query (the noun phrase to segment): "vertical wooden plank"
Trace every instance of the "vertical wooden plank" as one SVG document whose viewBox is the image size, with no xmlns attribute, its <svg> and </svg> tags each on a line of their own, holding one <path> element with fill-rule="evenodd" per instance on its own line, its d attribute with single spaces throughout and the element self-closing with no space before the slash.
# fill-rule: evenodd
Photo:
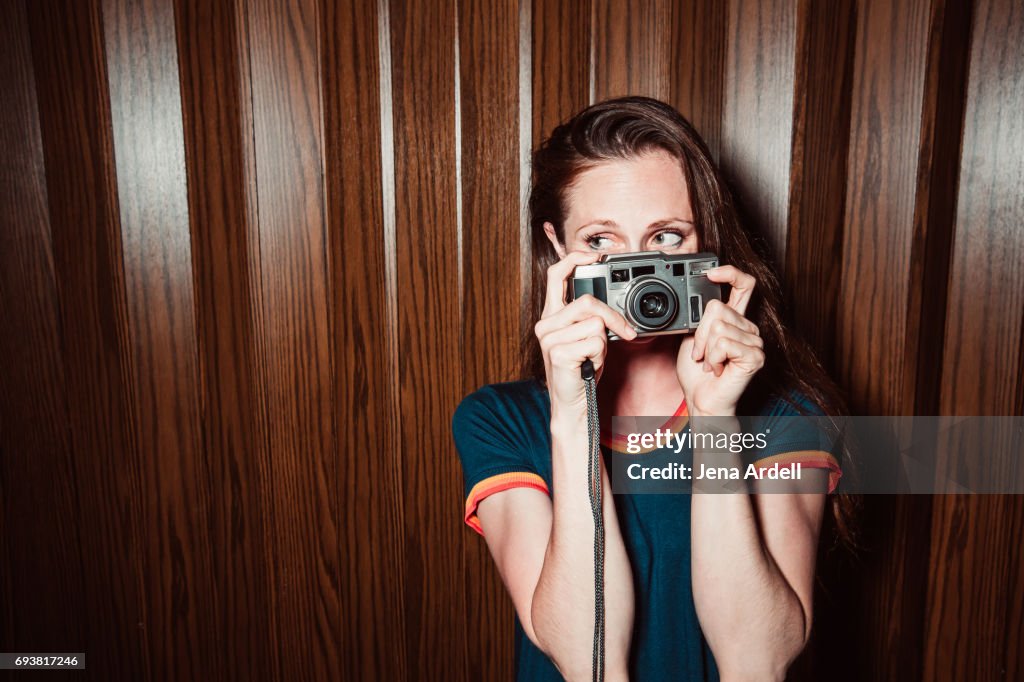
<svg viewBox="0 0 1024 682">
<path fill-rule="evenodd" d="M 591 0 L 533 0 L 533 51 L 532 56 L 533 78 L 533 140 L 534 146 L 550 135 L 554 127 L 590 103 L 590 48 Z"/>
<path fill-rule="evenodd" d="M 923 282 L 912 278 L 915 236 L 923 233 L 918 229 L 920 174 L 930 172 L 922 148 L 928 114 L 925 109 L 927 76 L 938 6 L 926 0 L 898 4 L 861 0 L 858 4 L 843 240 L 843 269 L 836 320 L 835 369 L 850 396 L 855 414 L 904 414 L 913 408 L 915 387 L 905 373 L 911 346 L 919 340 L 911 334 L 911 291 Z M 929 537 L 918 529 L 931 525 L 932 499 L 924 497 L 872 497 L 864 520 L 867 570 L 851 577 L 853 599 L 840 599 L 840 609 L 854 609 L 857 615 L 846 631 L 863 637 L 865 655 L 858 660 L 851 675 L 876 679 L 917 679 L 921 677 L 920 651 L 923 644 L 921 628 L 926 596 L 919 586 L 928 574 Z"/>
<path fill-rule="evenodd" d="M 260 334 L 255 309 L 259 303 L 251 288 L 254 270 L 258 273 L 259 261 L 252 258 L 256 216 L 250 215 L 244 138 L 253 134 L 245 113 L 243 78 L 250 76 L 238 50 L 240 33 L 235 9 L 228 3 L 210 3 L 203 0 L 180 0 L 176 5 L 176 28 L 181 85 L 198 345 L 205 382 L 201 387 L 206 414 L 202 445 L 211 492 L 209 555 L 223 631 L 233 634 L 222 643 L 216 669 L 221 679 L 271 679 L 277 672 L 276 619 L 273 590 L 273 544 L 267 523 L 271 488 L 262 383 L 256 367 L 259 357 L 255 340 Z"/>
<path fill-rule="evenodd" d="M 924 92 L 922 130 L 909 279 L 911 283 L 907 305 L 907 341 L 904 353 L 902 414 L 938 414 L 943 376 L 936 368 L 941 367 L 944 350 L 948 282 L 955 220 L 965 99 L 971 24 L 971 0 L 946 0 L 932 4 L 928 60 Z"/>
<path fill-rule="evenodd" d="M 521 339 L 527 330 L 531 330 L 534 322 L 531 318 L 529 303 L 533 284 L 533 257 L 528 206 L 532 172 L 531 163 L 534 140 L 534 101 L 533 97 L 534 79 L 533 61 L 534 45 L 533 16 L 533 0 L 518 0 L 518 86 L 519 100 L 518 104 L 519 184 L 519 265 L 521 310 L 520 325 L 517 335 Z"/>
<path fill-rule="evenodd" d="M 82 554 L 77 524 L 80 511 L 73 491 L 78 483 L 74 464 L 60 335 L 59 306 L 52 253 L 43 155 L 27 19 L 23 3 L 3 3 L 0 7 L 0 90 L 0 149 L 0 297 L 0 405 L 0 542 L 2 619 L 0 623 L 0 641 L 5 651 L 86 645 L 84 580 L 79 571 Z"/>
<path fill-rule="evenodd" d="M 382 127 L 390 128 L 391 107 L 382 105 L 380 85 L 391 87 L 385 61 L 378 54 L 389 45 L 386 5 L 349 0 L 341 3 L 325 3 L 321 17 L 321 87 L 323 92 L 327 214 L 332 301 L 332 343 L 338 360 L 334 396 L 343 427 L 338 433 L 339 541 L 341 552 L 341 595 L 346 608 L 341 625 L 342 679 L 404 679 L 407 675 L 405 640 L 404 539 L 402 485 L 403 452 L 397 433 L 397 378 L 394 372 L 399 334 L 395 326 L 396 289 L 393 278 L 394 238 L 386 236 L 382 172 Z"/>
<path fill-rule="evenodd" d="M 1024 594 L 1020 577 L 1024 567 L 1024 554 L 1019 547 L 1024 527 L 1024 499 L 1015 495 L 943 495 L 936 498 L 931 531 L 934 537 L 930 558 L 933 569 L 928 583 L 922 679 L 954 680 L 969 679 L 1020 679 L 1024 638 L 1021 622 Z"/>
<path fill-rule="evenodd" d="M 834 367 L 835 311 L 838 304 L 842 256 L 843 230 L 855 20 L 854 0 L 824 3 L 803 1 L 797 5 L 797 30 L 794 87 L 793 139 L 783 283 L 796 331 L 806 338 L 829 370 Z M 819 550 L 814 632 L 808 647 L 788 674 L 793 680 L 813 680 L 836 676 L 835 661 L 845 656 L 851 641 L 858 637 L 856 614 L 862 605 L 847 596 L 851 583 L 849 558 L 845 552 Z M 827 522 L 823 535 L 828 538 L 831 526 Z"/>
<path fill-rule="evenodd" d="M 15 624 L 14 589 L 14 583 L 11 576 L 11 571 L 7 570 L 0 574 L 0 627 L 0 636 L 6 641 L 14 642 L 18 636 Z M 7 519 L 11 514 L 8 510 L 10 496 L 5 493 L 5 469 L 0 466 L 0 559 L 4 566 L 12 566 L 13 562 L 9 541 L 10 535 L 9 529 L 10 523 Z M 0 413 L 0 456 L 5 456 L 4 441 L 3 417 Z"/>
<path fill-rule="evenodd" d="M 533 4 L 530 12 L 531 40 L 531 150 L 552 134 L 555 127 L 588 105 L 591 97 L 591 0 L 521 0 Z M 542 286 L 544 273 L 535 270 L 529 246 L 529 226 L 524 224 L 524 235 L 520 242 L 526 245 L 522 252 L 520 270 L 524 273 L 523 302 L 529 301 L 534 287 Z M 526 319 L 525 312 L 520 324 L 524 330 L 532 327 L 536 320 Z"/>
<path fill-rule="evenodd" d="M 838 317 L 837 368 L 855 406 L 872 414 L 892 414 L 901 407 L 905 388 L 902 384 L 904 351 L 906 340 L 909 261 L 913 229 L 931 3 L 926 0 L 896 4 L 866 0 L 859 4 L 852 100 L 851 132 L 843 251 L 845 258 Z"/>
<path fill-rule="evenodd" d="M 217 668 L 221 659 L 208 633 L 223 631 L 208 549 L 211 493 L 202 458 L 200 369 L 198 365 L 183 137 L 173 7 L 169 0 L 104 0 L 103 13 L 124 262 L 128 321 L 134 374 L 132 401 L 139 446 L 146 455 L 142 468 L 142 493 L 146 500 L 145 530 L 148 536 L 146 567 L 148 624 L 154 677 L 161 678 L 200 677 Z"/>
<path fill-rule="evenodd" d="M 700 0 L 677 0 L 672 3 L 669 68 L 670 86 L 669 101 L 691 122 L 704 139 L 716 160 L 720 158 L 720 147 L 725 79 L 726 33 L 728 15 L 726 3 Z"/>
<path fill-rule="evenodd" d="M 790 176 L 788 226 L 784 281 L 796 328 L 812 345 L 828 368 L 833 368 L 835 316 L 839 295 L 843 241 L 842 232 L 845 198 L 850 118 L 850 89 L 852 76 L 855 5 L 854 1 L 820 3 L 804 0 L 798 4 L 797 50 L 794 95 L 793 146 Z"/>
<path fill-rule="evenodd" d="M 944 369 L 947 380 L 943 384 L 941 408 L 944 414 L 1014 414 L 1022 371 L 1019 361 L 1024 305 L 1024 235 L 1020 230 L 1024 201 L 1019 190 L 1024 182 L 1024 128 L 1018 115 L 1024 102 L 1024 60 L 1014 41 L 1024 37 L 1024 15 L 1014 3 L 986 0 L 976 5 L 963 137 L 952 266 L 950 276 Z"/>
<path fill-rule="evenodd" d="M 626 95 L 644 95 L 664 100 L 669 99 L 671 88 L 671 75 L 672 3 L 668 0 L 593 0 L 593 23 L 592 27 L 593 55 L 593 97 L 595 101 Z"/>
<path fill-rule="evenodd" d="M 451 511 L 462 502 L 460 469 L 451 445 L 450 418 L 461 396 L 460 299 L 463 284 L 459 255 L 456 124 L 456 6 L 445 3 L 409 3 L 397 1 L 390 5 L 394 113 L 396 244 L 399 352 L 400 428 L 405 494 L 405 573 L 407 594 L 417 596 L 406 601 L 406 640 L 409 676 L 466 679 L 464 644 L 466 636 L 461 524 L 452 523 Z"/>
<path fill-rule="evenodd" d="M 1024 14 L 1018 4 L 1004 0 L 985 0 L 975 4 L 952 261 L 946 322 L 941 407 L 943 415 L 1021 414 L 1022 352 L 1024 345 L 1024 237 L 1020 229 L 1024 208 L 1020 188 L 1024 183 L 1024 126 L 1019 115 L 1024 105 L 1024 60 L 1018 47 L 1024 42 Z M 1019 678 L 1024 672 L 1024 628 L 1020 615 L 1024 609 L 1024 556 L 1019 539 L 1024 531 L 1024 504 L 1018 496 L 943 496 L 936 499 L 933 534 L 926 633 L 925 677 L 948 679 Z"/>
<path fill-rule="evenodd" d="M 45 164 L 55 278 L 57 282 L 67 394 L 75 472 L 83 553 L 80 566 L 67 567 L 70 576 L 81 570 L 85 605 L 70 600 L 66 608 L 88 625 L 89 637 L 86 643 L 90 668 L 113 678 L 142 679 L 150 678 L 147 605 L 145 601 L 142 523 L 143 505 L 139 457 L 132 418 L 132 356 L 128 329 L 124 278 L 102 22 L 98 3 L 53 1 L 26 3 L 37 88 L 40 133 Z"/>
<path fill-rule="evenodd" d="M 459 73 L 458 107 L 460 127 L 461 264 L 463 275 L 461 302 L 461 395 L 483 385 L 512 378 L 517 370 L 520 308 L 519 119 L 519 8 L 516 0 L 461 0 L 458 5 Z M 513 677 L 513 608 L 484 542 L 464 527 L 465 565 L 467 677 L 474 680 L 507 679 Z M 447 515 L 454 520 L 454 508 Z"/>
<path fill-rule="evenodd" d="M 250 0 L 248 4 L 255 157 L 257 181 L 267 395 L 273 486 L 273 522 L 278 626 L 279 674 L 282 678 L 335 679 L 340 678 L 340 617 L 337 481 L 332 350 L 329 334 L 330 318 L 328 258 L 325 232 L 317 4 L 312 0 Z"/>
<path fill-rule="evenodd" d="M 788 210 L 793 121 L 793 111 L 796 35 L 796 5 L 786 0 L 731 0 L 729 4 L 725 97 L 722 127 L 721 165 L 736 187 L 747 218 L 765 238 L 777 263 L 785 263 L 786 229 Z"/>
</svg>

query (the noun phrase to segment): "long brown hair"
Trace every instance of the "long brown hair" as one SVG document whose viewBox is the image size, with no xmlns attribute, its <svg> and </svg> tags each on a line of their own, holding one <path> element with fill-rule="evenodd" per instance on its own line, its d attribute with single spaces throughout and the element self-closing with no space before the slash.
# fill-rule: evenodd
<svg viewBox="0 0 1024 682">
<path fill-rule="evenodd" d="M 559 259 L 543 228 L 550 221 L 560 242 L 565 244 L 564 223 L 568 212 L 567 194 L 580 174 L 601 162 L 628 159 L 653 151 L 666 151 L 680 162 L 689 191 L 700 250 L 715 252 L 722 264 L 730 264 L 755 277 L 758 283 L 746 314 L 759 328 L 765 344 L 766 365 L 756 374 L 738 406 L 740 413 L 748 413 L 774 394 L 792 404 L 801 413 L 807 412 L 791 398 L 793 391 L 803 395 L 828 415 L 839 416 L 849 413 L 842 395 L 807 344 L 783 324 L 780 282 L 764 254 L 764 242 L 743 228 L 731 192 L 715 165 L 704 141 L 690 123 L 670 105 L 647 97 L 623 97 L 592 105 L 562 124 L 533 152 L 529 207 L 533 269 L 529 314 L 531 322 L 539 320 L 544 302 L 547 268 Z M 838 537 L 853 545 L 853 521 L 857 498 L 842 494 L 829 496 Z M 522 375 L 544 381 L 545 373 L 542 355 L 531 325 L 526 326 L 522 346 Z"/>
</svg>

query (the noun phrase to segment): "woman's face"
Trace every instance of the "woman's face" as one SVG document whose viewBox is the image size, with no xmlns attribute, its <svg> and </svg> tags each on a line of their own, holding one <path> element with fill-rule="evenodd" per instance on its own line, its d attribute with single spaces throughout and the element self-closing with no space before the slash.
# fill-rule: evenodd
<svg viewBox="0 0 1024 682">
<path fill-rule="evenodd" d="M 698 241 L 687 185 L 679 163 L 666 152 L 656 151 L 631 159 L 604 162 L 582 173 L 568 194 L 568 213 L 565 224 L 565 244 L 560 244 L 550 223 L 545 223 L 545 230 L 560 257 L 571 251 L 618 253 L 646 251 L 662 251 L 668 253 L 697 253 Z"/>
</svg>

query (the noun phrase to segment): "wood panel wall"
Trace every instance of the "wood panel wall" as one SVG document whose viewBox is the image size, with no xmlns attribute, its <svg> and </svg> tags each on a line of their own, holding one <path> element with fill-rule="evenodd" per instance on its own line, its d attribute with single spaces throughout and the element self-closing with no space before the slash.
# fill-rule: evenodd
<svg viewBox="0 0 1024 682">
<path fill-rule="evenodd" d="M 784 279 L 793 325 L 811 341 L 861 414 L 1024 414 L 1024 55 L 1024 13 L 1014 0 L 730 0 L 476 0 L 404 2 L 397 0 L 14 0 L 0 4 L 0 330 L 0 650 L 84 651 L 94 679 L 508 679 L 512 666 L 512 609 L 481 540 L 461 525 L 462 484 L 447 425 L 455 405 L 470 389 L 514 376 L 531 257 L 524 216 L 530 148 L 567 116 L 592 101 L 624 94 L 654 95 L 676 105 L 704 134 Z M 792 679 L 1014 679 L 1024 675 L 1024 506 L 1017 497 L 874 497 L 863 500 L 861 549 L 855 556 L 822 546 L 816 634 Z"/>
</svg>

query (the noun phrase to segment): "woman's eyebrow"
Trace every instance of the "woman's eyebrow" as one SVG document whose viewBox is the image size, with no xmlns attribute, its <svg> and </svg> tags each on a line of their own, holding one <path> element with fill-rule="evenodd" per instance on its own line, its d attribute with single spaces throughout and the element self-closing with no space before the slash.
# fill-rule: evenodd
<svg viewBox="0 0 1024 682">
<path fill-rule="evenodd" d="M 601 219 L 597 220 L 589 221 L 578 228 L 577 227 L 577 231 L 591 226 L 600 226 L 614 228 L 618 228 L 619 226 L 614 220 L 608 219 Z"/>
<path fill-rule="evenodd" d="M 654 222 L 649 225 L 647 229 L 650 230 L 658 229 L 674 223 L 680 223 L 694 225 L 694 221 L 682 218 L 666 218 Z M 591 220 L 580 226 L 576 231 L 593 226 L 600 226 L 612 228 L 619 228 L 618 223 L 610 219 Z"/>
<path fill-rule="evenodd" d="M 681 218 L 666 218 L 668 219 L 663 219 L 650 224 L 647 229 L 650 230 L 658 229 L 674 223 L 681 223 L 688 224 L 692 226 L 694 225 L 694 221 Z"/>
</svg>

